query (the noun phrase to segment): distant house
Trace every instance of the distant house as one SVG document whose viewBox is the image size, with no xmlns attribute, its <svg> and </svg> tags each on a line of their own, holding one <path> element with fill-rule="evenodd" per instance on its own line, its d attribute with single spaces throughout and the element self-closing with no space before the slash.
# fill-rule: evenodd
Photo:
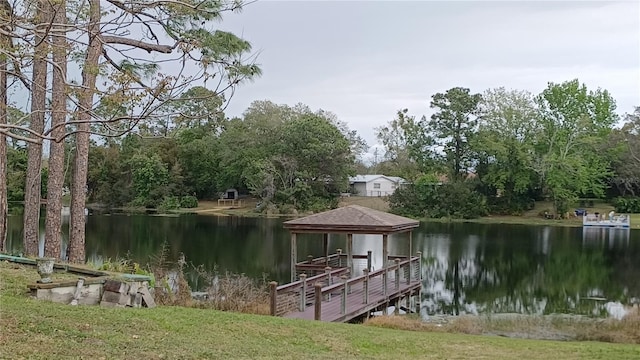
<svg viewBox="0 0 640 360">
<path fill-rule="evenodd" d="M 357 176 L 349 178 L 351 193 L 358 196 L 364 196 L 377 197 L 392 195 L 396 189 L 408 183 L 404 178 L 381 175 L 357 175 Z"/>
</svg>

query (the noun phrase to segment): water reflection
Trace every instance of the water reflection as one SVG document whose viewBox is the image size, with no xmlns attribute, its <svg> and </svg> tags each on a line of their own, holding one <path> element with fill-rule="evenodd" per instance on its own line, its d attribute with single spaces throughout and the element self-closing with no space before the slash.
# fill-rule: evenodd
<svg viewBox="0 0 640 360">
<path fill-rule="evenodd" d="M 421 306 L 424 314 L 474 314 L 511 312 L 532 314 L 573 313 L 596 315 L 614 312 L 640 299 L 640 230 L 563 228 L 540 226 L 430 223 L 421 225 L 413 234 L 413 252 L 422 251 L 423 286 Z M 263 277 L 283 283 L 289 280 L 290 233 L 282 228 L 282 219 L 200 216 L 90 215 L 87 224 L 87 260 L 95 264 L 125 256 L 143 264 L 158 254 L 164 243 L 168 245 L 170 261 L 176 261 L 183 252 L 188 262 L 203 265 L 205 269 L 243 273 L 255 278 Z M 382 237 L 378 235 L 354 235 L 354 253 L 365 255 L 368 249 L 372 251 L 374 269 L 382 267 Z M 322 234 L 303 234 L 298 237 L 299 261 L 308 255 L 319 256 L 323 253 Z M 14 253 L 20 253 L 22 246 L 22 218 L 12 215 L 9 219 L 8 244 Z M 410 249 L 407 234 L 389 236 L 389 255 L 406 255 Z M 338 248 L 345 249 L 346 237 L 342 234 L 333 234 L 328 238 L 331 253 Z M 189 274 L 191 284 L 197 287 L 201 285 L 196 275 Z M 354 264 L 358 273 L 366 266 L 366 259 Z M 66 247 L 68 227 L 64 225 L 63 238 Z"/>
<path fill-rule="evenodd" d="M 583 242 L 583 246 L 597 246 L 604 245 L 610 248 L 617 247 L 628 247 L 631 235 L 631 230 L 628 228 L 606 228 L 584 227 L 582 236 Z"/>
<path fill-rule="evenodd" d="M 425 231 L 418 232 L 423 254 L 423 274 L 422 313 L 426 315 L 443 314 L 521 313 L 530 314 L 570 313 L 590 315 L 601 315 L 619 313 L 621 308 L 639 300 L 640 294 L 637 278 L 640 273 L 640 264 L 632 259 L 639 259 L 640 247 L 637 231 L 606 229 L 558 228 L 551 227 L 460 225 L 431 224 Z"/>
</svg>

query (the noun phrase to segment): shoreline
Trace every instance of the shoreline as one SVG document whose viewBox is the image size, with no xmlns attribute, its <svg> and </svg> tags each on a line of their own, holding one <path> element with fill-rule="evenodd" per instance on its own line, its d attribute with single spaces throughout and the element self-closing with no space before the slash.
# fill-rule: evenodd
<svg viewBox="0 0 640 360">
<path fill-rule="evenodd" d="M 519 225 L 540 226 L 571 227 L 584 227 L 580 218 L 564 219 L 560 220 L 552 219 L 546 219 L 538 217 L 520 216 L 491 215 L 474 219 L 436 218 L 422 218 L 416 219 L 423 223 L 450 223 L 497 224 Z M 186 211 L 186 210 L 179 213 L 190 213 L 199 215 L 228 216 L 234 216 L 255 218 L 259 217 L 270 218 L 295 218 L 305 216 L 310 214 L 301 214 L 297 215 L 289 214 L 266 214 L 256 213 L 239 209 L 234 209 L 214 211 L 207 212 L 203 211 L 197 212 Z M 631 225 L 630 229 L 640 229 L 640 214 L 629 214 L 631 218 Z M 620 228 L 611 228 L 614 229 L 622 229 Z"/>
<path fill-rule="evenodd" d="M 233 216 L 253 218 L 296 218 L 312 214 L 310 213 L 286 214 L 273 213 L 269 214 L 254 212 L 255 206 L 255 201 L 249 199 L 243 207 L 223 206 L 218 206 L 216 202 L 211 200 L 200 200 L 197 208 L 187 208 L 171 210 L 164 213 L 159 212 L 158 209 L 152 209 L 125 207 L 112 208 L 110 213 L 139 214 L 146 214 L 156 216 L 174 216 L 186 214 L 191 214 L 207 216 Z M 491 215 L 473 219 L 435 218 L 422 218 L 416 219 L 423 223 L 446 223 L 497 224 L 543 226 L 566 227 L 583 227 L 581 218 L 573 217 L 566 219 L 546 219 L 538 215 L 541 210 L 547 208 L 549 204 L 542 202 L 537 202 L 535 208 L 519 216 L 513 215 Z M 382 198 L 375 198 L 353 197 L 342 200 L 339 206 L 344 206 L 355 204 L 382 211 L 389 211 L 386 201 Z M 607 204 L 600 204 L 598 207 L 588 208 L 590 213 L 611 211 L 613 207 Z M 640 214 L 629 214 L 631 218 L 631 229 L 640 229 Z M 107 210 L 97 204 L 87 204 L 87 208 L 97 211 Z"/>
</svg>

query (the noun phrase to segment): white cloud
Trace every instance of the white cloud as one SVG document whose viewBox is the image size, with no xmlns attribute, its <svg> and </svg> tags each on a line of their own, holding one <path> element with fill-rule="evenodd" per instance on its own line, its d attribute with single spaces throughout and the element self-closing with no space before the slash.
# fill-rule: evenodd
<svg viewBox="0 0 640 360">
<path fill-rule="evenodd" d="M 591 89 L 599 87 L 609 90 L 616 99 L 621 113 L 632 111 L 634 105 L 640 105 L 640 2 L 495 2 L 477 1 L 473 2 L 263 2 L 249 5 L 243 14 L 231 18 L 222 24 L 225 29 L 243 34 L 261 53 L 259 60 L 265 75 L 254 83 L 240 88 L 229 109 L 232 115 L 238 115 L 255 99 L 267 99 L 280 103 L 294 104 L 300 102 L 334 112 L 362 135 L 371 145 L 375 143 L 375 128 L 391 120 L 398 109 L 407 108 L 415 115 L 429 114 L 430 96 L 456 86 L 466 86 L 477 92 L 501 86 L 539 93 L 549 81 L 559 82 L 578 78 Z"/>
</svg>

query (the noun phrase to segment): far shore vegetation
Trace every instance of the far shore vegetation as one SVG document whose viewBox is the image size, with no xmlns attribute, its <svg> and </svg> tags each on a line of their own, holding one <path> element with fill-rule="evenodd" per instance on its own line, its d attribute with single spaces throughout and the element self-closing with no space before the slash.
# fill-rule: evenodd
<svg viewBox="0 0 640 360">
<path fill-rule="evenodd" d="M 234 206 L 220 205 L 214 200 L 200 200 L 197 207 L 176 209 L 163 213 L 157 209 L 150 209 L 130 207 L 110 209 L 110 211 L 133 213 L 151 213 L 161 216 L 169 216 L 179 214 L 190 214 L 226 216 L 261 217 L 283 217 L 288 218 L 310 214 L 310 212 L 304 213 L 281 213 L 275 212 L 267 213 L 256 210 L 257 199 L 246 197 L 240 205 Z M 466 222 L 470 223 L 538 225 L 555 226 L 582 227 L 582 218 L 577 216 L 570 216 L 564 219 L 548 218 L 544 216 L 545 212 L 549 212 L 552 207 L 550 202 L 540 201 L 535 203 L 533 208 L 519 215 L 488 215 L 470 219 L 447 217 L 438 218 L 418 217 L 417 219 L 427 222 L 455 223 Z M 390 211 L 388 197 L 373 197 L 351 196 L 340 199 L 338 206 L 359 205 L 382 211 Z M 573 204 L 575 208 L 583 208 L 590 214 L 596 213 L 607 214 L 616 208 L 612 205 L 601 201 L 595 203 L 591 206 L 580 207 L 580 203 Z M 640 213 L 630 214 L 631 228 L 640 228 Z"/>
<path fill-rule="evenodd" d="M 613 95 L 602 89 L 590 89 L 577 80 L 550 84 L 538 95 L 516 90 L 490 89 L 482 93 L 471 93 L 468 88 L 456 87 L 432 96 L 430 105 L 434 110 L 433 116 L 418 118 L 403 108 L 386 124 L 376 129 L 378 141 L 382 146 L 376 150 L 374 160 L 361 160 L 370 146 L 334 114 L 322 109 L 315 110 L 303 104 L 283 105 L 267 101 L 255 101 L 240 118 L 207 117 L 205 113 L 195 112 L 191 121 L 178 118 L 146 123 L 125 136 L 92 142 L 89 148 L 87 183 L 87 206 L 97 205 L 117 210 L 168 213 L 175 211 L 220 212 L 215 200 L 232 190 L 254 200 L 221 212 L 232 214 L 299 215 L 335 208 L 343 201 L 341 194 L 354 192 L 347 178 L 357 174 L 380 174 L 404 178 L 407 182 L 391 195 L 385 209 L 401 215 L 449 222 L 458 219 L 497 222 L 539 221 L 539 211 L 554 219 L 571 220 L 575 208 L 613 207 L 619 213 L 640 213 L 640 137 L 640 108 L 623 116 L 618 115 Z M 7 194 L 10 203 L 24 201 L 28 152 L 23 143 L 11 141 L 7 150 Z M 210 93 L 211 98 L 183 99 L 179 106 L 193 110 L 215 108 L 220 100 Z M 42 175 L 42 197 L 47 198 L 48 164 L 45 160 Z M 68 189 L 73 181 L 69 170 L 62 182 Z M 72 143 L 68 143 L 66 156 L 71 157 Z M 70 195 L 63 193 L 63 202 L 69 203 Z"/>
</svg>

